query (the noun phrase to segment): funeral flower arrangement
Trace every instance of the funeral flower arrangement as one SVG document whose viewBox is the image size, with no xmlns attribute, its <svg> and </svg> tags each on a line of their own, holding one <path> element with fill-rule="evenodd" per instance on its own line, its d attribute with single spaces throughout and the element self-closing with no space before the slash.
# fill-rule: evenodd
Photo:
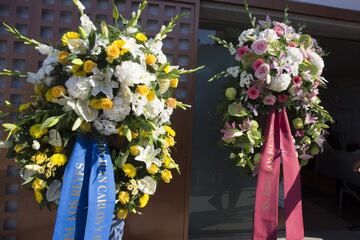
<svg viewBox="0 0 360 240">
<path fill-rule="evenodd" d="M 229 77 L 233 78 L 232 85 L 225 90 L 225 102 L 224 127 L 221 131 L 223 135 L 222 139 L 223 143 L 233 149 L 230 158 L 234 160 L 238 166 L 247 167 L 252 171 L 256 170 L 259 163 L 261 147 L 264 140 L 263 132 L 260 126 L 265 117 L 274 107 L 280 109 L 284 106 L 289 113 L 295 144 L 300 162 L 304 165 L 322 150 L 327 124 L 333 120 L 328 112 L 320 105 L 321 101 L 318 96 L 320 88 L 325 88 L 327 82 L 322 75 L 324 64 L 322 57 L 325 52 L 318 46 L 317 41 L 310 36 L 297 31 L 289 25 L 285 11 L 285 22 L 272 21 L 268 15 L 265 21 L 256 22 L 245 3 L 246 9 L 251 20 L 252 28 L 241 32 L 236 45 L 225 41 L 215 36 L 210 36 L 217 42 L 227 48 L 236 61 L 236 65 L 228 68 L 224 71 L 214 76 L 210 81 L 224 77 Z"/>
<path fill-rule="evenodd" d="M 78 134 L 106 137 L 110 146 L 116 184 L 117 201 L 116 206 L 117 217 L 124 219 L 130 211 L 136 213 L 147 204 L 149 197 L 155 193 L 158 182 L 170 183 L 172 176 L 172 170 L 179 168 L 171 156 L 171 148 L 175 143 L 175 131 L 171 128 L 170 118 L 175 108 L 185 109 L 188 105 L 179 102 L 173 96 L 179 82 L 180 75 L 190 73 L 196 70 L 186 70 L 170 64 L 162 50 L 162 41 L 173 28 L 180 15 L 173 18 L 167 26 L 163 26 L 157 35 L 150 39 L 143 33 L 137 23 L 147 3 L 143 1 L 130 20 L 123 18 L 114 5 L 113 14 L 115 25 L 111 26 L 103 22 L 98 29 L 85 13 L 83 4 L 77 0 L 73 0 L 81 15 L 81 25 L 77 31 L 65 33 L 61 39 L 61 43 L 55 47 L 42 44 L 24 36 L 17 30 L 5 24 L 7 31 L 23 42 L 32 46 L 46 57 L 37 73 L 24 73 L 5 69 L 0 74 L 5 75 L 26 77 L 28 82 L 34 85 L 35 93 L 30 102 L 20 105 L 17 120 L 2 125 L 9 133 L 8 140 L 1 145 L 9 147 L 8 155 L 14 158 L 20 169 L 20 175 L 25 180 L 24 184 L 32 187 L 37 202 L 43 207 L 58 203 L 64 170 L 73 147 L 74 137 Z M 118 26 L 118 21 L 122 21 L 123 29 Z"/>
</svg>

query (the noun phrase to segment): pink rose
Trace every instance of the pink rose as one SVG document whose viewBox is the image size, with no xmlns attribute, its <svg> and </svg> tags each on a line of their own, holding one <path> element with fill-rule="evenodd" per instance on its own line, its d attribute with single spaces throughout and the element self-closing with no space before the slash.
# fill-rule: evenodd
<svg viewBox="0 0 360 240">
<path fill-rule="evenodd" d="M 260 94 L 260 91 L 255 87 L 250 87 L 247 91 L 248 98 L 254 100 L 258 98 Z"/>
<path fill-rule="evenodd" d="M 244 46 L 239 48 L 238 47 L 236 54 L 236 59 L 239 60 L 247 53 L 251 50 L 246 46 Z"/>
<path fill-rule="evenodd" d="M 295 42 L 291 41 L 288 45 L 290 47 L 297 47 L 297 44 Z"/>
<path fill-rule="evenodd" d="M 266 41 L 267 40 L 261 39 L 260 40 L 256 40 L 256 41 L 252 43 L 251 48 L 255 53 L 255 54 L 260 55 L 262 55 L 266 53 L 268 45 Z"/>
<path fill-rule="evenodd" d="M 287 101 L 289 97 L 288 96 L 287 94 L 282 94 L 277 97 L 278 101 L 278 102 L 283 103 Z"/>
<path fill-rule="evenodd" d="M 284 29 L 280 26 L 275 26 L 274 29 L 275 33 L 279 36 L 283 36 L 284 34 Z"/>
<path fill-rule="evenodd" d="M 265 105 L 274 105 L 276 101 L 276 97 L 273 95 L 268 95 L 264 97 L 263 102 Z"/>
<path fill-rule="evenodd" d="M 255 61 L 254 62 L 252 65 L 253 70 L 256 71 L 260 65 L 263 65 L 261 64 L 265 63 L 263 59 L 259 58 L 261 59 L 258 59 Z"/>
<path fill-rule="evenodd" d="M 263 64 L 259 66 L 255 72 L 255 76 L 259 79 L 261 80 L 265 80 L 270 71 L 270 66 L 268 64 L 264 63 Z"/>
</svg>

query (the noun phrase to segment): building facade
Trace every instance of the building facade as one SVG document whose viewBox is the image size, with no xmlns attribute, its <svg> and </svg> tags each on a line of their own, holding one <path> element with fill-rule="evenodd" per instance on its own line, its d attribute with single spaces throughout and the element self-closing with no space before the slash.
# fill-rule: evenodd
<svg viewBox="0 0 360 240">
<path fill-rule="evenodd" d="M 233 235 L 250 236 L 252 227 L 252 203 L 254 196 L 255 179 L 251 179 L 236 169 L 229 169 L 227 163 L 222 163 L 227 150 L 217 148 L 218 117 L 210 114 L 215 111 L 223 90 L 223 82 L 209 87 L 206 79 L 230 61 L 222 50 L 207 38 L 207 34 L 220 34 L 232 40 L 231 32 L 234 26 L 237 31 L 246 28 L 248 20 L 242 6 L 242 0 L 149 0 L 149 5 L 141 19 L 141 24 L 151 37 L 178 12 L 190 13 L 180 21 L 164 43 L 164 50 L 173 64 L 188 68 L 203 64 L 209 67 L 196 75 L 181 79 L 179 88 L 176 93 L 178 99 L 195 106 L 187 112 L 176 112 L 173 122 L 178 133 L 177 142 L 176 160 L 182 168 L 181 175 L 175 176 L 172 184 L 168 185 L 163 184 L 142 216 L 131 216 L 126 223 L 126 239 L 142 240 L 161 239 L 174 240 L 210 236 L 228 236 Z M 332 97 L 342 98 L 350 88 L 357 89 L 359 85 L 353 79 L 355 75 L 359 76 L 359 67 L 354 68 L 352 61 L 338 62 L 337 56 L 348 60 L 349 56 L 336 48 L 340 46 L 348 51 L 360 54 L 360 18 L 359 9 L 337 8 L 333 6 L 310 5 L 302 1 L 268 0 L 254 0 L 249 2 L 254 9 L 254 14 L 263 17 L 268 14 L 280 19 L 284 7 L 288 5 L 295 23 L 306 23 L 310 33 L 320 38 L 326 47 L 333 49 L 335 56 L 329 60 L 328 68 L 341 70 L 329 70 L 328 74 L 334 85 L 325 96 L 331 112 L 340 119 L 358 113 L 356 106 L 344 110 L 344 104 L 335 101 Z M 17 170 L 11 158 L 7 159 L 5 150 L 0 150 L 0 239 L 8 240 L 39 239 L 50 239 L 54 223 L 55 211 L 39 210 L 33 199 L 32 192 L 22 189 Z M 72 0 L 0 0 L 0 21 L 6 22 L 32 38 L 47 42 L 56 42 L 64 32 L 74 29 L 79 23 L 78 11 L 72 6 Z M 0 68 L 16 69 L 22 71 L 35 71 L 42 58 L 33 50 L 14 39 L 0 26 Z M 27 99 L 32 91 L 31 86 L 20 78 L 0 77 L 0 101 L 9 100 L 15 105 L 9 118 L 16 118 L 15 111 L 16 106 Z M 112 5 L 110 0 L 81 0 L 86 5 L 88 15 L 96 22 L 103 20 L 112 23 Z M 137 8 L 139 0 L 113 0 L 123 15 L 129 17 L 131 12 Z M 219 192 L 224 195 L 223 204 L 225 209 L 219 210 L 207 201 Z M 352 123 L 351 119 L 344 119 L 345 124 L 352 124 L 360 139 L 360 126 Z M 349 127 L 341 126 L 337 129 L 349 135 Z M 354 99 L 346 99 L 342 101 L 356 101 L 360 102 L 360 97 Z M 10 111 L 1 104 L 0 110 Z M 335 93 L 340 88 L 344 88 L 343 92 Z M 233 211 L 230 215 L 223 210 Z M 339 79 L 348 81 L 345 85 Z"/>
</svg>

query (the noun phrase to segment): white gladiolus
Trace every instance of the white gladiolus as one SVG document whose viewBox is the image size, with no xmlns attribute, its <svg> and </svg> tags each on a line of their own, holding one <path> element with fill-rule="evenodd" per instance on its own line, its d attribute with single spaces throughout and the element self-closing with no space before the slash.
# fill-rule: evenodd
<svg viewBox="0 0 360 240">
<path fill-rule="evenodd" d="M 316 66 L 317 70 L 317 74 L 319 77 L 322 73 L 324 66 L 324 62 L 322 58 L 315 52 L 308 52 L 309 60 L 314 66 Z"/>
<path fill-rule="evenodd" d="M 95 26 L 88 16 L 85 14 L 80 17 L 81 25 L 81 26 L 85 31 L 88 35 L 93 31 L 96 31 L 96 27 Z"/>
</svg>

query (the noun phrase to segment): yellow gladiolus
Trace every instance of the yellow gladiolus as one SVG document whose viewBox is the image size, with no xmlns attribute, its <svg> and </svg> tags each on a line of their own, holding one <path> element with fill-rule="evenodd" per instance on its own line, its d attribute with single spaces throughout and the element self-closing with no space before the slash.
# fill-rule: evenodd
<svg viewBox="0 0 360 240">
<path fill-rule="evenodd" d="M 164 129 L 170 136 L 175 137 L 176 135 L 175 129 L 174 131 L 170 126 L 165 126 L 163 127 Z"/>
<path fill-rule="evenodd" d="M 146 35 L 142 33 L 137 33 L 135 36 L 136 39 L 141 42 L 146 42 L 148 39 Z"/>
<path fill-rule="evenodd" d="M 153 55 L 151 54 L 147 54 L 146 57 L 146 64 L 148 65 L 152 65 L 156 62 L 157 58 Z"/>
<path fill-rule="evenodd" d="M 171 147 L 175 145 L 175 141 L 173 137 L 169 136 L 171 137 L 166 137 L 165 139 L 166 145 L 167 147 Z"/>
<path fill-rule="evenodd" d="M 58 55 L 58 58 L 59 62 L 63 63 L 63 64 L 67 63 L 67 58 L 69 57 L 70 53 L 66 51 L 60 51 Z"/>
<path fill-rule="evenodd" d="M 35 124 L 30 128 L 29 132 L 32 137 L 37 139 L 40 138 L 48 132 L 48 129 L 47 128 L 41 129 L 41 124 Z"/>
<path fill-rule="evenodd" d="M 13 150 L 17 153 L 19 153 L 27 147 L 29 146 L 26 144 L 16 144 L 13 149 L 15 149 Z"/>
<path fill-rule="evenodd" d="M 84 72 L 88 74 L 89 73 L 91 73 L 93 69 L 97 66 L 97 64 L 90 60 L 89 60 L 85 61 L 85 62 L 83 66 Z"/>
<path fill-rule="evenodd" d="M 66 46 L 68 45 L 68 40 L 71 39 L 79 39 L 80 37 L 80 35 L 76 32 L 68 32 L 64 34 L 61 39 L 63 45 Z"/>
<path fill-rule="evenodd" d="M 149 195 L 148 194 L 144 194 L 141 198 L 140 196 L 139 202 L 139 206 L 140 208 L 144 208 L 148 203 L 149 199 Z"/>
<path fill-rule="evenodd" d="M 66 94 L 66 90 L 63 86 L 59 85 L 60 86 L 55 86 L 51 88 L 51 93 L 54 98 L 58 98 L 61 97 Z"/>
<path fill-rule="evenodd" d="M 41 191 L 34 190 L 36 191 L 34 191 L 35 196 L 35 200 L 38 201 L 36 202 L 40 204 L 43 200 L 43 197 Z"/>
<path fill-rule="evenodd" d="M 130 196 L 128 192 L 124 191 L 120 191 L 118 197 L 118 198 L 121 203 L 122 204 L 124 205 L 130 201 Z"/>
<path fill-rule="evenodd" d="M 117 213 L 117 217 L 120 219 L 125 219 L 126 218 L 128 214 L 128 210 L 126 209 L 119 209 Z"/>
<path fill-rule="evenodd" d="M 127 163 L 123 165 L 122 168 L 122 169 L 126 176 L 130 178 L 134 178 L 136 175 L 136 169 L 132 164 L 128 163 Z"/>
<path fill-rule="evenodd" d="M 175 78 L 174 78 L 170 80 L 170 87 L 173 88 L 177 88 L 178 87 L 179 79 Z"/>
<path fill-rule="evenodd" d="M 30 107 L 31 107 L 31 102 L 23 104 L 22 104 L 18 107 L 18 111 L 20 112 L 24 112 L 26 110 Z"/>
<path fill-rule="evenodd" d="M 167 65 L 163 70 L 166 74 L 170 73 L 172 69 L 170 65 Z"/>
<path fill-rule="evenodd" d="M 177 106 L 177 100 L 174 98 L 168 98 L 166 102 L 167 105 L 172 108 L 176 108 Z"/>
<path fill-rule="evenodd" d="M 46 186 L 46 184 L 44 180 L 37 178 L 32 182 L 32 188 L 35 190 L 39 191 L 43 190 Z"/>
<path fill-rule="evenodd" d="M 166 169 L 162 171 L 161 174 L 162 180 L 166 183 L 170 183 L 170 182 L 172 178 L 172 174 L 170 170 Z"/>
</svg>

